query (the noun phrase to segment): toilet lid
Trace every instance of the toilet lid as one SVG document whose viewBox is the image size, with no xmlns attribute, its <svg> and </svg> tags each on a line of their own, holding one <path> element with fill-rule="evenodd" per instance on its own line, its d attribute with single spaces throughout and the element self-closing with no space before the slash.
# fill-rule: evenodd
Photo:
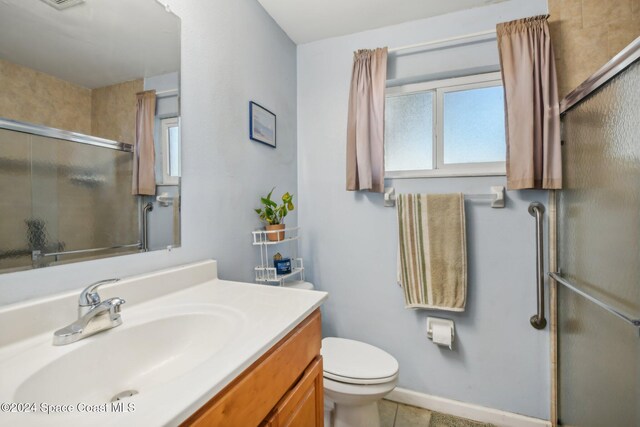
<svg viewBox="0 0 640 427">
<path fill-rule="evenodd" d="M 390 380 L 397 376 L 399 366 L 397 361 L 393 356 L 374 346 L 353 340 L 331 337 L 322 339 L 322 351 L 324 376 L 337 381 L 358 384 L 369 384 L 382 383 Z"/>
</svg>

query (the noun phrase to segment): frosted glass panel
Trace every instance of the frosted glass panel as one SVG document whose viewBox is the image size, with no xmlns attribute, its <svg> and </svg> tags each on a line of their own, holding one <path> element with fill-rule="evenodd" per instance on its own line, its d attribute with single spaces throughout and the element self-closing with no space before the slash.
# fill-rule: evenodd
<svg viewBox="0 0 640 427">
<path fill-rule="evenodd" d="M 29 233 L 30 230 L 35 230 L 35 225 L 29 225 L 28 221 L 31 216 L 31 153 L 28 135 L 0 129 L 0 265 L 0 269 L 15 269 L 31 265 L 30 237 L 38 233 Z"/>
<path fill-rule="evenodd" d="M 385 167 L 387 171 L 421 170 L 433 168 L 432 156 L 433 120 L 433 92 L 419 92 L 406 95 L 387 97 L 385 108 Z"/>
<path fill-rule="evenodd" d="M 560 192 L 558 210 L 558 234 L 559 266 L 567 279 L 614 307 L 636 316 L 640 315 L 640 140 L 640 63 L 636 63 L 565 114 L 563 121 L 565 133 L 563 151 L 564 189 Z M 640 426 L 640 342 L 638 330 L 573 292 L 559 286 L 559 379 L 560 383 L 559 406 L 561 424 L 585 427 L 616 426 Z"/>
<path fill-rule="evenodd" d="M 505 142 L 504 110 L 503 90 L 501 86 L 450 92 L 444 92 L 444 164 L 492 162 L 505 162 L 506 147 Z"/>
</svg>

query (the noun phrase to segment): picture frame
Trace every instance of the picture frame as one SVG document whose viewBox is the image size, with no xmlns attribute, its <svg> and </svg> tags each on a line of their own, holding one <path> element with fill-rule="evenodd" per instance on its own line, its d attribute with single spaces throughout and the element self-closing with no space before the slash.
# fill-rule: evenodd
<svg viewBox="0 0 640 427">
<path fill-rule="evenodd" d="M 276 115 L 267 109 L 252 101 L 249 102 L 250 133 L 250 139 L 254 141 L 262 143 L 274 148 L 276 148 Z"/>
</svg>

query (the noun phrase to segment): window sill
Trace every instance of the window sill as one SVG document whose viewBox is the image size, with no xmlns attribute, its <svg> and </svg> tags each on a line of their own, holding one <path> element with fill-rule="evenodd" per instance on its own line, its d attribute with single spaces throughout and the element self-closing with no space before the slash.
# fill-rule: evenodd
<svg viewBox="0 0 640 427">
<path fill-rule="evenodd" d="M 490 176 L 506 176 L 506 172 L 504 169 L 500 170 L 468 170 L 464 171 L 458 170 L 436 169 L 434 170 L 423 170 L 401 171 L 389 171 L 385 173 L 385 179 L 401 179 L 424 178 L 463 177 Z"/>
</svg>

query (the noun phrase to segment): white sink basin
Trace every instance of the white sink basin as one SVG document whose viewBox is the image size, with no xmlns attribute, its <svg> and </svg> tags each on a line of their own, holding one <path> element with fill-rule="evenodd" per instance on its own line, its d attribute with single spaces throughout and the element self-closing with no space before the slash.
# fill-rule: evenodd
<svg viewBox="0 0 640 427">
<path fill-rule="evenodd" d="M 219 280 L 215 261 L 205 261 L 127 279 L 100 289 L 102 299 L 119 296 L 128 301 L 122 309 L 122 325 L 67 345 L 57 346 L 52 345 L 53 332 L 74 320 L 79 291 L 0 308 L 0 325 L 11 325 L 0 329 L 0 401 L 21 404 L 35 403 L 37 407 L 29 413 L 0 411 L 0 425 L 52 427 L 144 425 L 149 426 L 178 425 L 208 401 L 282 338 L 326 299 L 326 293 L 257 285 Z M 118 413 L 109 403 L 115 395 L 132 390 L 138 392 L 121 402 L 134 409 Z M 68 405 L 71 410 L 47 412 L 51 405 Z"/>
<path fill-rule="evenodd" d="M 85 402 L 93 404 L 109 402 L 116 394 L 131 389 L 141 394 L 157 385 L 171 381 L 193 370 L 227 346 L 243 327 L 243 318 L 241 314 L 222 307 L 181 306 L 173 309 L 171 313 L 152 313 L 158 316 L 167 316 L 136 324 L 123 313 L 127 322 L 121 326 L 68 346 L 69 352 L 53 360 L 27 378 L 17 389 L 14 398 L 14 402 L 50 402 L 55 395 L 55 404 Z"/>
</svg>

